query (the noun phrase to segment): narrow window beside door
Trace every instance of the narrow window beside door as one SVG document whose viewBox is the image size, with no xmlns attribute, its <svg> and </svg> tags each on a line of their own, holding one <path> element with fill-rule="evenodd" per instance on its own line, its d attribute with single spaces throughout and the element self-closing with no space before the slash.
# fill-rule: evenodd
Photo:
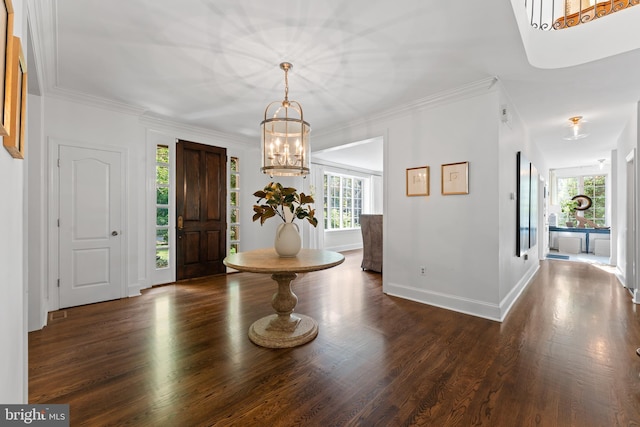
<svg viewBox="0 0 640 427">
<path fill-rule="evenodd" d="M 156 269 L 169 268 L 169 182 L 169 146 L 158 145 L 156 149 Z"/>
<path fill-rule="evenodd" d="M 230 205 L 229 209 L 230 215 L 230 230 L 229 234 L 230 238 L 230 246 L 229 253 L 231 254 L 239 252 L 240 236 L 240 222 L 239 201 L 240 185 L 239 181 L 240 177 L 239 159 L 236 157 L 230 157 L 230 174 L 229 178 L 230 186 Z"/>
</svg>

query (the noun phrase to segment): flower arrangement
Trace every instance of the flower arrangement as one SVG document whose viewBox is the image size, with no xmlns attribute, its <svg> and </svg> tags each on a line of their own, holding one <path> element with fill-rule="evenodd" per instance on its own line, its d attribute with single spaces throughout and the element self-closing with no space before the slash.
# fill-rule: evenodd
<svg viewBox="0 0 640 427">
<path fill-rule="evenodd" d="M 574 227 L 574 221 L 576 218 L 576 209 L 579 205 L 579 201 L 571 199 L 567 199 L 562 201 L 561 202 L 561 210 L 566 216 L 566 227 Z"/>
<path fill-rule="evenodd" d="M 562 212 L 566 214 L 568 216 L 575 216 L 575 211 L 578 206 L 579 206 L 579 202 L 576 200 L 570 199 L 566 199 L 561 202 L 561 208 Z"/>
<path fill-rule="evenodd" d="M 296 189 L 292 187 L 284 187 L 279 183 L 270 182 L 263 190 L 256 191 L 253 195 L 259 198 L 256 205 L 253 206 L 254 213 L 253 217 L 253 221 L 260 219 L 261 226 L 269 218 L 279 216 L 285 223 L 292 222 L 295 218 L 302 219 L 307 219 L 308 222 L 316 228 L 318 221 L 315 217 L 315 210 L 311 208 L 310 203 L 314 203 L 313 197 L 302 193 L 298 194 Z M 285 210 L 291 213 L 291 220 L 287 222 L 287 215 L 285 215 Z"/>
</svg>

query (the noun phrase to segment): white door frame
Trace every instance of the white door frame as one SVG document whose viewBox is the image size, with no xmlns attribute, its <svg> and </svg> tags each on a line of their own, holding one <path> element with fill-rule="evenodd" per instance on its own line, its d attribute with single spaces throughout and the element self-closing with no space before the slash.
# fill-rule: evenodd
<svg viewBox="0 0 640 427">
<path fill-rule="evenodd" d="M 625 276 L 625 284 L 633 296 L 633 303 L 640 304 L 640 294 L 638 288 L 637 276 L 638 258 L 638 246 L 637 235 L 638 229 L 637 212 L 637 178 L 636 174 L 637 168 L 634 148 L 625 158 L 626 194 L 626 245 Z"/>
<path fill-rule="evenodd" d="M 121 297 L 128 296 L 126 279 L 128 268 L 127 262 L 129 237 L 127 216 L 129 195 L 127 174 L 128 162 L 128 150 L 124 147 L 91 144 L 52 138 L 48 138 L 49 160 L 48 158 L 49 174 L 48 185 L 49 189 L 48 194 L 48 263 L 47 296 L 46 294 L 48 312 L 60 309 L 58 286 L 59 272 L 59 230 L 58 226 L 59 212 L 59 175 L 58 160 L 60 146 L 68 146 L 86 149 L 93 149 L 120 153 L 122 161 L 121 174 L 121 191 L 122 197 L 120 217 L 121 217 L 122 231 L 120 242 L 121 248 L 121 255 L 120 259 L 121 267 Z"/>
</svg>

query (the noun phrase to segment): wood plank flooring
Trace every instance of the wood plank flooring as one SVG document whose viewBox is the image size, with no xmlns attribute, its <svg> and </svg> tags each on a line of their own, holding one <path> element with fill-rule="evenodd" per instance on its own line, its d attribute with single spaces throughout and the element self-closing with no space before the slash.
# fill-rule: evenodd
<svg viewBox="0 0 640 427">
<path fill-rule="evenodd" d="M 153 288 L 138 297 L 67 309 L 67 317 L 58 316 L 44 330 L 29 333 L 29 403 L 70 403 L 71 426 L 438 426 L 640 426 L 640 359 L 634 352 L 640 345 L 640 314 L 613 275 L 593 265 L 553 260 L 543 261 L 538 273 L 503 324 L 383 295 L 380 275 L 359 270 L 361 252 L 348 252 L 345 263 L 333 269 L 302 275 L 293 283 L 299 301 L 296 311 L 314 317 L 320 325 L 317 339 L 299 348 L 274 350 L 251 344 L 246 334 L 252 322 L 273 312 L 269 302 L 276 285 L 267 275 L 239 273 Z"/>
</svg>

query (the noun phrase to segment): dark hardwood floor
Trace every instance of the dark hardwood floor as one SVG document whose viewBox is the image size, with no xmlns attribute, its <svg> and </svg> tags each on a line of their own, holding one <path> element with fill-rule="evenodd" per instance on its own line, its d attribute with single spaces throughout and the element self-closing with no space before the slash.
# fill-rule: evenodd
<svg viewBox="0 0 640 427">
<path fill-rule="evenodd" d="M 274 350 L 251 344 L 246 333 L 252 322 L 273 312 L 269 302 L 276 285 L 267 275 L 240 273 L 149 289 L 139 297 L 67 309 L 65 318 L 57 312 L 47 328 L 29 334 L 29 403 L 70 403 L 71 425 L 215 426 L 640 426 L 640 358 L 634 352 L 640 344 L 640 314 L 614 276 L 596 266 L 565 261 L 542 261 L 541 269 L 502 324 L 384 295 L 379 274 L 360 271 L 360 251 L 347 253 L 346 263 L 329 270 L 299 276 L 293 288 L 300 300 L 296 311 L 314 317 L 320 325 L 317 339 L 299 348 Z"/>
</svg>

